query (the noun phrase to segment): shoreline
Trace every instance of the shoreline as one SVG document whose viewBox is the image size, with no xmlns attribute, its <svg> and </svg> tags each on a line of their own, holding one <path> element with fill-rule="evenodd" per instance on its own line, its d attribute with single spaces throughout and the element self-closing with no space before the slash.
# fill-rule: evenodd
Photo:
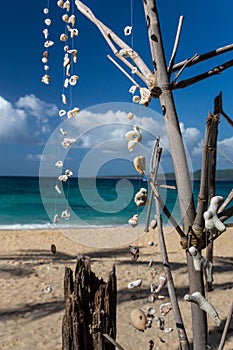
<svg viewBox="0 0 233 350">
<path fill-rule="evenodd" d="M 127 350 L 136 349 L 147 349 L 150 339 L 154 340 L 155 348 L 177 350 L 179 344 L 172 311 L 165 318 L 165 327 L 172 327 L 174 331 L 167 334 L 157 328 L 157 321 L 153 321 L 152 327 L 144 332 L 139 332 L 132 327 L 129 317 L 132 308 L 139 307 L 146 311 L 148 307 L 155 307 L 157 317 L 159 313 L 159 305 L 170 301 L 166 287 L 162 292 L 165 300 L 156 300 L 153 304 L 147 302 L 151 283 L 158 284 L 159 277 L 163 272 L 160 249 L 158 243 L 157 229 L 144 234 L 130 243 L 139 246 L 140 256 L 137 262 L 132 262 L 127 244 L 115 247 L 100 247 L 101 230 L 95 228 L 78 230 L 81 236 L 87 237 L 87 231 L 93 246 L 88 246 L 72 239 L 59 230 L 0 230 L 1 249 L 0 254 L 0 267 L 1 299 L 0 316 L 2 321 L 0 325 L 0 337 L 1 349 L 6 350 L 16 349 L 21 350 L 60 350 L 62 341 L 61 332 L 62 319 L 64 315 L 64 308 L 63 283 L 65 266 L 69 266 L 74 272 L 77 255 L 90 255 L 92 269 L 98 277 L 106 279 L 114 263 L 116 267 L 117 283 L 117 340 L 120 345 Z M 232 300 L 232 245 L 233 229 L 227 229 L 214 243 L 214 291 L 208 294 L 208 299 L 216 308 L 222 321 L 226 319 Z M 185 251 L 179 246 L 179 237 L 174 230 L 169 233 L 164 227 L 165 238 L 179 304 L 188 336 L 191 343 L 192 333 L 190 303 L 185 302 L 183 298 L 189 288 Z M 217 350 L 221 334 L 209 318 L 209 343 L 213 350 Z M 127 236 L 131 237 L 132 228 L 125 228 L 106 228 L 106 234 L 114 240 L 114 236 L 122 237 Z M 138 278 L 142 278 L 142 285 L 140 290 L 127 290 L 128 283 Z M 232 350 L 233 333 L 229 332 L 224 350 Z M 56 244 L 57 252 L 54 256 L 51 252 L 51 244 Z M 45 293 L 45 287 L 48 283 L 52 288 L 52 293 Z M 151 274 L 152 268 L 156 269 L 157 273 L 153 278 Z M 154 246 L 148 246 L 148 241 L 156 242 Z M 147 265 L 153 259 L 153 268 Z M 161 343 L 160 338 L 165 342 Z"/>
</svg>

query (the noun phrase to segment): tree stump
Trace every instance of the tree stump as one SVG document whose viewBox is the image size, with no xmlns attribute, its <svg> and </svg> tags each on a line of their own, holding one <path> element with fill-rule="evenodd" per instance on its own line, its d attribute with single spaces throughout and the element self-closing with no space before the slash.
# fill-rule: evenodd
<svg viewBox="0 0 233 350">
<path fill-rule="evenodd" d="M 87 256 L 78 256 L 74 277 L 72 269 L 65 267 L 64 288 L 64 295 L 66 306 L 65 314 L 63 318 L 62 327 L 62 350 L 114 350 L 115 346 L 108 341 L 102 334 L 108 334 L 114 341 L 116 338 L 116 301 L 117 293 L 115 267 L 114 264 L 112 270 L 109 274 L 107 282 L 97 277 L 91 270 L 91 259 Z"/>
</svg>

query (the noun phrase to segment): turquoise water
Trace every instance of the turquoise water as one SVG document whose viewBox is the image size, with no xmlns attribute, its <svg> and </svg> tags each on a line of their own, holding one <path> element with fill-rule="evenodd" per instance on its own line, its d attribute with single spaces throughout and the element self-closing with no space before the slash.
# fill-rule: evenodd
<svg viewBox="0 0 233 350">
<path fill-rule="evenodd" d="M 122 180 L 113 178 L 85 179 L 77 179 L 71 178 L 68 183 L 58 183 L 63 194 L 58 194 L 54 187 L 57 183 L 57 180 L 52 178 L 20 177 L 0 177 L 0 229 L 9 228 L 40 228 L 86 226 L 101 226 L 128 225 L 128 219 L 138 212 L 139 216 L 139 223 L 143 224 L 146 216 L 147 207 L 137 207 L 133 199 L 135 195 L 141 187 L 148 189 L 148 183 L 143 179 L 124 179 Z M 161 194 L 169 209 L 178 221 L 180 220 L 179 215 L 178 203 L 176 190 L 168 190 L 160 188 Z M 225 198 L 233 187 L 233 181 L 217 181 L 216 186 L 216 195 L 220 195 Z M 52 222 L 55 214 L 61 215 L 66 209 L 71 213 L 70 220 L 61 219 L 55 224 Z M 193 181 L 193 192 L 196 199 L 199 190 L 199 181 Z M 175 185 L 175 181 L 167 181 L 167 185 Z M 164 224 L 168 220 L 164 217 Z"/>
</svg>

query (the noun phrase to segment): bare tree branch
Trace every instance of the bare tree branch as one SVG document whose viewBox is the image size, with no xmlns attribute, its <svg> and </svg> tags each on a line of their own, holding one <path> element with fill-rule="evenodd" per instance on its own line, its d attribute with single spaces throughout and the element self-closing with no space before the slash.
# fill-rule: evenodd
<svg viewBox="0 0 233 350">
<path fill-rule="evenodd" d="M 184 18 L 184 16 L 180 16 L 178 26 L 175 40 L 174 45 L 174 46 L 170 60 L 168 68 L 168 72 L 170 75 L 173 66 L 179 43 L 180 36 L 183 22 Z"/>
<path fill-rule="evenodd" d="M 202 54 L 196 56 L 194 60 L 187 59 L 174 65 L 172 68 L 172 72 L 176 71 L 180 69 L 186 64 L 187 67 L 190 67 L 198 63 L 208 59 L 219 55 L 233 50 L 233 44 L 232 44 L 225 46 L 209 52 Z M 189 61 L 189 62 L 187 65 L 186 62 Z"/>
<path fill-rule="evenodd" d="M 228 61 L 219 66 L 214 67 L 214 68 L 206 72 L 191 78 L 178 82 L 172 83 L 172 89 L 175 90 L 173 89 L 183 88 L 189 86 L 207 78 L 211 77 L 211 76 L 219 74 L 226 69 L 233 66 L 233 60 L 229 60 L 231 61 Z"/>
</svg>

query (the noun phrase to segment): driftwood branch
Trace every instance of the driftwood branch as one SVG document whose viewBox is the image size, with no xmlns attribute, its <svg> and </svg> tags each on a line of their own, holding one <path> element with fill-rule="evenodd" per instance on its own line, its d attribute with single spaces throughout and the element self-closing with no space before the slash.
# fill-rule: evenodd
<svg viewBox="0 0 233 350">
<path fill-rule="evenodd" d="M 99 20 L 95 16 L 91 10 L 84 4 L 80 0 L 76 0 L 75 3 L 78 10 L 97 26 L 101 33 L 113 52 L 119 58 L 119 51 L 113 43 L 117 44 L 120 49 L 125 50 L 129 57 L 138 68 L 141 73 L 141 77 L 147 85 L 150 90 L 155 86 L 155 79 L 154 75 L 150 70 L 145 63 L 141 58 L 136 51 L 135 51 L 127 44 L 121 39 L 108 27 Z"/>
<path fill-rule="evenodd" d="M 172 83 L 172 88 L 173 90 L 186 87 L 196 83 L 212 76 L 215 75 L 219 74 L 226 69 L 232 67 L 233 65 L 233 60 L 230 60 L 218 66 L 217 66 L 210 70 L 206 72 L 188 79 L 177 82 Z"/>
<path fill-rule="evenodd" d="M 174 62 L 176 55 L 179 43 L 181 31 L 184 18 L 184 16 L 180 16 L 177 31 L 176 36 L 172 53 L 169 63 L 168 68 L 168 73 L 170 74 L 171 71 L 174 64 Z"/>
<path fill-rule="evenodd" d="M 219 208 L 218 210 L 218 214 L 222 213 L 223 211 L 233 199 L 233 189 L 232 189 L 225 200 Z"/>
<path fill-rule="evenodd" d="M 233 314 L 233 302 L 232 302 L 229 313 L 227 317 L 227 318 L 224 328 L 220 342 L 218 349 L 218 350 L 222 350 L 224 347 L 225 342 L 226 338 L 230 325 Z"/>
<path fill-rule="evenodd" d="M 182 317 L 177 299 L 171 269 L 169 263 L 166 246 L 164 236 L 162 224 L 161 210 L 159 200 L 159 194 L 156 198 L 156 213 L 158 220 L 158 234 L 160 243 L 160 247 L 162 256 L 162 260 L 165 274 L 167 279 L 167 285 L 168 291 L 172 306 L 172 309 L 175 321 L 179 339 L 180 345 L 180 350 L 189 350 L 189 344 L 187 336 L 183 322 Z"/>
<path fill-rule="evenodd" d="M 138 88 L 140 88 L 140 85 L 125 71 L 113 58 L 109 55 L 107 55 L 107 58 L 122 72 L 134 85 Z"/>
<path fill-rule="evenodd" d="M 203 54 L 196 54 L 194 59 L 190 60 L 190 58 L 178 63 L 173 66 L 171 71 L 174 72 L 179 70 L 185 65 L 187 66 L 185 67 L 190 67 L 198 63 L 206 60 L 228 52 L 233 50 L 233 44 L 231 44 L 208 52 Z M 188 63 L 186 62 L 189 61 Z"/>
</svg>

